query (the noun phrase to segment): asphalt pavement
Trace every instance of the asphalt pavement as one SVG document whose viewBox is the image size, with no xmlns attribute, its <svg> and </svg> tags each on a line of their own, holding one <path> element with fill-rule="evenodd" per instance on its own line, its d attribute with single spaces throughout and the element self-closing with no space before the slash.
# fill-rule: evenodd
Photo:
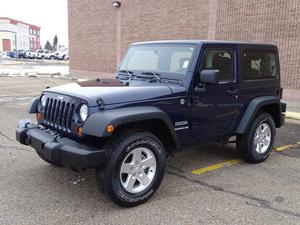
<svg viewBox="0 0 300 225">
<path fill-rule="evenodd" d="M 30 117 L 33 121 L 35 116 L 27 115 L 26 110 L 32 96 L 38 95 L 45 87 L 62 84 L 70 81 L 55 79 L 24 78 L 1 77 L 0 82 L 0 224 L 118 224 L 122 225 L 129 224 L 223 224 L 237 225 L 246 224 L 295 224 L 300 225 L 300 121 L 288 119 L 284 127 L 277 130 L 276 150 L 264 163 L 253 165 L 242 161 L 232 164 L 226 162 L 239 159 L 233 144 L 224 146 L 216 144 L 188 149 L 168 158 L 166 174 L 160 188 L 150 201 L 140 206 L 128 209 L 117 206 L 104 196 L 97 188 L 93 169 L 78 174 L 67 168 L 59 168 L 49 165 L 40 159 L 32 148 L 18 144 L 15 140 L 15 131 L 17 120 Z M 203 168 L 215 168 L 196 174 L 191 172 Z M 220 167 L 213 166 L 222 163 Z"/>
</svg>

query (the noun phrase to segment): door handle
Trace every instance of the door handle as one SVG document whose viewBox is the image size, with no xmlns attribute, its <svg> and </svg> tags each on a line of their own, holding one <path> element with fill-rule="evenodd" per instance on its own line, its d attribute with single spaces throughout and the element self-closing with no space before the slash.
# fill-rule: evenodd
<svg viewBox="0 0 300 225">
<path fill-rule="evenodd" d="M 230 89 L 226 91 L 228 94 L 233 95 L 237 95 L 239 93 L 239 89 Z"/>
</svg>

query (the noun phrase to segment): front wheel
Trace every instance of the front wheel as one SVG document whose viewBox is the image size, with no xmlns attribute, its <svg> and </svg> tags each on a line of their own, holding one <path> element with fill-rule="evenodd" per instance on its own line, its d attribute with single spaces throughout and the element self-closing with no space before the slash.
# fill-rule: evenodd
<svg viewBox="0 0 300 225">
<path fill-rule="evenodd" d="M 237 136 L 237 149 L 243 159 L 248 162 L 254 163 L 258 163 L 263 161 L 267 159 L 271 152 L 274 144 L 276 133 L 276 129 L 275 124 L 273 118 L 270 114 L 266 113 L 260 113 L 254 120 L 249 130 L 245 134 Z"/>
<path fill-rule="evenodd" d="M 122 206 L 131 207 L 136 206 L 149 200 L 158 188 L 159 187 L 164 175 L 166 155 L 163 146 L 157 137 L 148 132 L 132 132 L 128 133 L 122 133 L 108 145 L 108 150 L 111 153 L 103 169 L 96 169 L 96 176 L 98 185 L 114 202 Z"/>
</svg>

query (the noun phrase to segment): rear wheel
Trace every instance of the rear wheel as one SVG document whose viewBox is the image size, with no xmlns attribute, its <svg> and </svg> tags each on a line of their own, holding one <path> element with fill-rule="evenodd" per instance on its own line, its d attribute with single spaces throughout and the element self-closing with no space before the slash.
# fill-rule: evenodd
<svg viewBox="0 0 300 225">
<path fill-rule="evenodd" d="M 96 176 L 99 187 L 116 203 L 123 206 L 130 207 L 136 206 L 149 200 L 158 188 L 159 187 L 164 175 L 166 155 L 163 146 L 157 137 L 148 132 L 128 132 L 120 134 L 111 144 L 108 144 L 107 150 L 111 153 L 103 169 L 96 169 Z"/>
<path fill-rule="evenodd" d="M 249 130 L 245 134 L 237 136 L 237 149 L 243 159 L 248 162 L 254 163 L 258 163 L 264 161 L 270 154 L 272 150 L 274 144 L 276 133 L 276 129 L 274 121 L 271 115 L 267 113 L 262 113 L 257 116 L 253 122 Z"/>
</svg>

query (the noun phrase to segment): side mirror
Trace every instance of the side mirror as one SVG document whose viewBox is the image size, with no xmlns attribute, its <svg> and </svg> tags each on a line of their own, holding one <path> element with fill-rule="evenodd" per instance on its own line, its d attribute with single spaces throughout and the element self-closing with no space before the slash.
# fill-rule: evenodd
<svg viewBox="0 0 300 225">
<path fill-rule="evenodd" d="M 217 70 L 202 70 L 200 73 L 200 83 L 209 84 L 218 84 L 219 82 L 219 72 L 221 71 Z"/>
</svg>

